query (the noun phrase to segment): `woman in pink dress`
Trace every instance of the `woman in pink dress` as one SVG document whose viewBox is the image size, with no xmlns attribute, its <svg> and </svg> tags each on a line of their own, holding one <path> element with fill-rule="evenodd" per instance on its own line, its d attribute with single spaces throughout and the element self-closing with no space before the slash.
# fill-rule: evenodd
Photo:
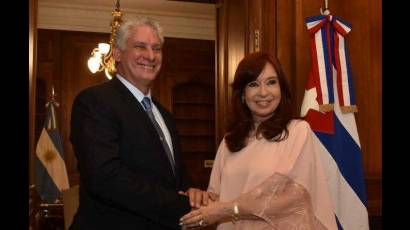
<svg viewBox="0 0 410 230">
<path fill-rule="evenodd" d="M 322 164 L 314 149 L 312 132 L 307 122 L 295 118 L 293 114 L 289 87 L 278 60 L 264 53 L 257 52 L 246 56 L 239 64 L 234 77 L 233 87 L 231 120 L 227 128 L 227 132 L 218 149 L 212 171 L 208 191 L 213 201 L 207 205 L 192 211 L 181 218 L 181 224 L 184 229 L 196 228 L 216 224 L 218 230 L 239 229 L 253 230 L 272 229 L 337 229 L 336 221 L 332 209 L 331 199 L 329 194 Z"/>
</svg>

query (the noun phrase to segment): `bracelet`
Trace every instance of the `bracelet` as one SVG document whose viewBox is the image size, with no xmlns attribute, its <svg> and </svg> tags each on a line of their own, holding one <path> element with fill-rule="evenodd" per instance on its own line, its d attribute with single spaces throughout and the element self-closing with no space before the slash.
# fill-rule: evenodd
<svg viewBox="0 0 410 230">
<path fill-rule="evenodd" d="M 239 214 L 240 216 L 239 207 L 237 203 L 235 203 L 233 207 L 232 221 L 235 223 L 235 222 L 239 220 Z"/>
</svg>

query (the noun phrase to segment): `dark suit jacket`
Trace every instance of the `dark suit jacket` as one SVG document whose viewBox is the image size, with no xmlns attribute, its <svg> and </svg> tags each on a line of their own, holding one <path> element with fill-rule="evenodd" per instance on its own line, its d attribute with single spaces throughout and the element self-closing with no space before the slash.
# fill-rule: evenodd
<svg viewBox="0 0 410 230">
<path fill-rule="evenodd" d="M 71 140 L 75 154 L 78 160 L 78 168 L 80 172 L 80 204 L 71 229 L 117 229 L 121 230 L 134 229 L 178 229 L 179 218 L 190 210 L 188 197 L 176 194 L 180 190 L 185 191 L 191 185 L 181 161 L 179 139 L 170 113 L 158 103 L 153 101 L 160 111 L 171 134 L 175 160 L 176 172 L 174 177 L 172 169 L 154 126 L 149 119 L 142 106 L 132 94 L 116 77 L 110 81 L 87 89 L 79 93 L 73 103 L 71 122 Z"/>
</svg>

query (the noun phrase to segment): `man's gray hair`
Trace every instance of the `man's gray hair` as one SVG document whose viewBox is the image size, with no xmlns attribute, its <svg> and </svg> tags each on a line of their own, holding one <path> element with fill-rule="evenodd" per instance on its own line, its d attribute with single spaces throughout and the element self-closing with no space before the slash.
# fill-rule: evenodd
<svg viewBox="0 0 410 230">
<path fill-rule="evenodd" d="M 117 31 L 115 41 L 115 46 L 119 48 L 120 50 L 124 50 L 126 46 L 126 43 L 129 37 L 129 33 L 131 29 L 137 26 L 141 26 L 145 25 L 151 27 L 157 34 L 160 40 L 161 44 L 161 46 L 164 42 L 163 30 L 159 23 L 151 18 L 147 17 L 131 17 L 133 18 L 128 18 L 123 21 Z"/>
</svg>

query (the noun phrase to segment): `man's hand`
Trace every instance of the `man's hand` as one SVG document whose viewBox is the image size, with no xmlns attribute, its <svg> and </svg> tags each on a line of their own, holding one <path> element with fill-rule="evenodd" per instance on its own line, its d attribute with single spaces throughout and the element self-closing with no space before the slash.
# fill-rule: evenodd
<svg viewBox="0 0 410 230">
<path fill-rule="evenodd" d="M 180 191 L 178 192 L 179 194 L 189 196 L 190 203 L 191 207 L 196 208 L 201 208 L 199 207 L 208 205 L 208 202 L 209 196 L 208 192 L 195 188 L 189 188 L 186 192 Z"/>
</svg>

